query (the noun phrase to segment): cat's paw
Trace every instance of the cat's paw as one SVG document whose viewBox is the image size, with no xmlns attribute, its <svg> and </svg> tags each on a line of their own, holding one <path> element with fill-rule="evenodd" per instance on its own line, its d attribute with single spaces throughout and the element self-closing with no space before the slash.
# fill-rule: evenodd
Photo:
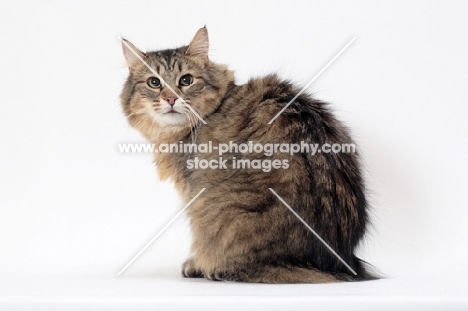
<svg viewBox="0 0 468 311">
<path fill-rule="evenodd" d="M 229 281 L 233 282 L 240 281 L 239 277 L 237 274 L 218 269 L 215 270 L 210 272 L 205 275 L 206 278 L 213 281 Z"/>
<path fill-rule="evenodd" d="M 196 268 L 194 264 L 193 259 L 187 259 L 183 265 L 182 270 L 182 275 L 187 278 L 203 278 L 204 276 L 201 270 Z"/>
</svg>

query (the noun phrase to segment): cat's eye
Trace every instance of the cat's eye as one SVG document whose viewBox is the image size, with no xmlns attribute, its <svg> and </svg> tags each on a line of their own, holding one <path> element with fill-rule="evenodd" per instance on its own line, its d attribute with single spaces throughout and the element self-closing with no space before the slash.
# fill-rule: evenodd
<svg viewBox="0 0 468 311">
<path fill-rule="evenodd" d="M 188 86 L 192 84 L 193 82 L 193 77 L 189 74 L 185 74 L 187 75 L 182 76 L 179 82 L 180 85 L 183 86 Z"/>
<path fill-rule="evenodd" d="M 152 78 L 149 78 L 147 82 L 148 86 L 150 86 L 152 88 L 158 88 L 162 85 L 161 84 L 159 79 L 155 77 L 150 77 Z"/>
</svg>

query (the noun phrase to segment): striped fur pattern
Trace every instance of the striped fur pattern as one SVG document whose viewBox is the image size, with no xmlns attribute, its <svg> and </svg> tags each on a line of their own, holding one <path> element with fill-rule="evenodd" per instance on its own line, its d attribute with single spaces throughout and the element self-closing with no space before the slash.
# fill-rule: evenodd
<svg viewBox="0 0 468 311">
<path fill-rule="evenodd" d="M 373 279 L 362 261 L 353 254 L 365 232 L 368 219 L 365 191 L 357 153 L 275 154 L 270 157 L 257 153 L 242 153 L 235 150 L 222 156 L 227 160 L 227 169 L 202 169 L 188 168 L 187 161 L 196 159 L 218 160 L 218 153 L 157 153 L 154 158 L 159 176 L 162 180 L 172 180 L 186 203 L 203 188 L 207 189 L 187 210 L 193 235 L 191 257 L 183 264 L 182 273 L 184 277 L 202 277 L 212 280 L 269 283 L 321 283 Z M 225 66 L 211 62 L 208 57 L 208 31 L 203 27 L 197 33 L 189 45 L 180 48 L 146 53 L 141 52 L 128 41 L 124 41 L 123 50 L 129 69 L 129 75 L 121 95 L 122 108 L 131 125 L 141 132 L 150 142 L 157 145 L 165 143 L 229 143 L 296 143 L 302 141 L 314 143 L 352 143 L 348 130 L 334 116 L 326 104 L 305 94 L 299 96 L 271 125 L 267 124 L 300 90 L 293 84 L 274 75 L 253 79 L 243 85 L 235 84 L 233 72 Z M 273 169 L 268 172 L 257 169 L 234 169 L 231 162 L 232 158 L 247 160 L 279 159 L 288 163 L 288 168 Z M 268 189 L 273 189 L 358 273 L 355 277 Z M 158 86 L 153 73 L 141 62 L 140 58 L 149 64 L 164 81 Z M 176 92 L 192 109 L 187 107 L 170 89 Z M 203 118 L 207 123 L 203 125 L 193 111 Z"/>
</svg>

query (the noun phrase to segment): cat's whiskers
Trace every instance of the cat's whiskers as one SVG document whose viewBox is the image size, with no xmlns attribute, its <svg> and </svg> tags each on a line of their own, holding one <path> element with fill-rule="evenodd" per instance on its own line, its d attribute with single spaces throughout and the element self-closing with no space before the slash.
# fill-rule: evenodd
<svg viewBox="0 0 468 311">
<path fill-rule="evenodd" d="M 128 115 L 127 114 L 127 118 L 129 118 L 135 115 L 141 114 L 142 113 L 138 111 L 134 111 L 136 112 L 133 112 Z"/>
<path fill-rule="evenodd" d="M 155 125 L 156 119 L 154 118 L 152 118 L 152 122 L 149 130 L 150 133 L 153 133 L 153 126 Z"/>
<path fill-rule="evenodd" d="M 187 106 L 186 108 L 192 112 L 193 115 L 194 114 L 196 116 L 193 112 L 194 111 L 199 115 L 202 115 L 202 113 L 195 107 L 191 105 L 190 106 L 190 107 L 189 109 Z M 188 103 L 190 104 L 190 101 Z M 192 108 L 192 109 L 191 109 L 190 108 Z M 193 111 L 192 110 L 193 109 L 193 110 Z"/>
<path fill-rule="evenodd" d="M 187 117 L 190 129 L 190 132 L 192 143 L 194 143 L 196 138 L 195 137 L 194 128 L 196 125 L 195 119 L 194 121 L 193 118 L 193 114 L 187 109 L 185 109 L 185 113 Z"/>
<path fill-rule="evenodd" d="M 137 123 L 135 126 L 135 127 L 140 129 L 141 130 L 144 123 L 149 119 L 149 115 L 145 114 L 141 114 L 142 116 L 142 117 Z"/>
<path fill-rule="evenodd" d="M 198 118 L 190 109 L 186 108 L 185 107 L 185 111 L 188 117 L 190 125 L 190 129 L 191 133 L 192 143 L 195 143 L 198 136 L 200 125 L 199 119 Z"/>
<path fill-rule="evenodd" d="M 127 114 L 127 118 L 129 118 L 135 115 L 145 114 L 144 113 L 146 112 L 145 108 L 142 108 L 138 109 L 132 112 L 128 115 Z"/>
</svg>

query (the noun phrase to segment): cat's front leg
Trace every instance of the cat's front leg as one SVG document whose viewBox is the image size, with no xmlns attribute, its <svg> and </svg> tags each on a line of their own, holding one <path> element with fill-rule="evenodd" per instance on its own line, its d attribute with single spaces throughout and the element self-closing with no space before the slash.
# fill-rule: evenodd
<svg viewBox="0 0 468 311">
<path fill-rule="evenodd" d="M 203 278 L 204 276 L 203 272 L 198 268 L 195 265 L 193 258 L 188 258 L 184 263 L 182 267 L 182 275 L 187 278 Z"/>
</svg>

